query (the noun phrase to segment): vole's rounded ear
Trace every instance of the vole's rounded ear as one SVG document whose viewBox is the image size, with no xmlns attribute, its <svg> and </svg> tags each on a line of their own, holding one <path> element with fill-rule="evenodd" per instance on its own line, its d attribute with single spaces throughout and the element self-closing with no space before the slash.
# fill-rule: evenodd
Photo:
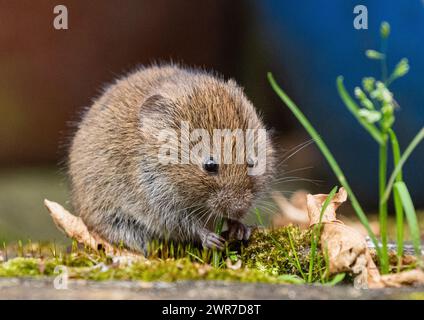
<svg viewBox="0 0 424 320">
<path fill-rule="evenodd" d="M 165 120 L 171 118 L 172 108 L 172 101 L 166 98 L 159 94 L 156 94 L 149 97 L 144 101 L 140 107 L 140 112 L 139 116 L 140 122 L 142 128 L 149 127 L 158 127 L 159 124 L 163 124 Z"/>
<path fill-rule="evenodd" d="M 166 100 L 163 96 L 159 94 L 156 94 L 149 97 L 142 103 L 140 111 L 142 115 L 148 116 L 150 114 L 156 114 L 166 112 L 166 108 L 167 104 L 166 105 Z"/>
</svg>

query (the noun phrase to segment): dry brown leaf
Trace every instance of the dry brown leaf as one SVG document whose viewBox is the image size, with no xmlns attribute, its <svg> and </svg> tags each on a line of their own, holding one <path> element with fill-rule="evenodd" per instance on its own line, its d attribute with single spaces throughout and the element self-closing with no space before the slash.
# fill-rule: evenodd
<svg viewBox="0 0 424 320">
<path fill-rule="evenodd" d="M 355 280 L 355 287 L 360 288 L 372 288 L 399 287 L 403 285 L 409 285 L 424 284 L 424 272 L 419 269 L 386 275 L 380 275 L 378 269 L 373 261 L 364 235 L 359 232 L 358 230 L 346 225 L 336 218 L 336 210 L 347 198 L 347 194 L 344 188 L 340 188 L 324 212 L 322 219 L 321 249 L 329 254 L 329 273 L 350 272 L 356 275 Z M 324 194 L 308 195 L 307 200 L 308 211 L 310 219 L 310 225 L 312 226 L 318 223 L 320 218 L 321 209 L 328 195 Z"/>
<path fill-rule="evenodd" d="M 404 285 L 420 285 L 424 284 L 424 274 L 423 270 L 419 269 L 415 269 L 413 270 L 406 271 L 394 274 L 382 275 L 380 278 L 380 283 L 370 283 L 369 286 L 370 288 L 391 287 L 400 287 Z"/>
<path fill-rule="evenodd" d="M 87 227 L 81 218 L 73 215 L 59 204 L 45 199 L 44 203 L 57 227 L 62 231 L 70 238 L 74 239 L 79 243 L 83 244 L 95 250 L 102 248 L 106 254 L 113 256 L 123 256 L 137 258 L 143 257 L 143 255 L 124 249 L 118 249 L 107 241 L 95 233 L 89 231 Z"/>
<path fill-rule="evenodd" d="M 307 205 L 309 220 L 309 225 L 312 226 L 318 223 L 320 219 L 321 210 L 322 206 L 327 198 L 329 194 L 318 194 L 314 195 L 308 194 L 307 197 Z M 328 205 L 322 217 L 322 222 L 329 222 L 340 221 L 336 219 L 336 210 L 341 204 L 347 200 L 347 193 L 344 188 L 340 188 L 331 201 Z"/>
<path fill-rule="evenodd" d="M 303 190 L 298 190 L 288 199 L 280 192 L 276 191 L 272 193 L 272 197 L 279 209 L 279 213 L 275 215 L 272 222 L 273 226 L 277 228 L 287 226 L 291 224 L 299 226 L 301 229 L 305 229 L 309 227 L 310 222 L 307 205 L 307 192 Z M 339 220 L 345 224 L 359 231 L 363 235 L 367 237 L 368 233 L 366 229 L 359 221 L 343 216 L 341 216 Z M 379 235 L 379 223 L 376 221 L 370 223 L 370 227 L 375 235 Z M 325 194 L 320 196 L 326 196 Z"/>
<path fill-rule="evenodd" d="M 365 238 L 360 232 L 344 224 L 336 216 L 336 211 L 339 206 L 347 200 L 347 194 L 345 188 L 340 188 L 331 201 L 324 212 L 322 218 L 321 249 L 328 254 L 329 264 L 329 273 L 351 272 L 356 275 L 355 282 L 357 286 L 366 287 L 370 281 L 379 281 L 379 274 L 370 254 Z M 327 194 L 321 194 L 313 195 L 309 194 L 307 197 L 307 204 L 310 223 L 311 227 L 319 223 L 322 206 L 328 196 Z"/>
<path fill-rule="evenodd" d="M 345 224 L 355 229 L 363 235 L 368 237 L 368 232 L 367 230 L 360 221 L 351 218 L 346 216 L 339 216 L 339 219 Z M 372 231 L 376 236 L 379 236 L 380 234 L 379 222 L 377 221 L 369 221 L 369 224 Z"/>
<path fill-rule="evenodd" d="M 273 221 L 273 227 L 281 227 L 286 226 L 290 224 L 296 225 L 304 229 L 309 226 L 309 221 L 306 204 L 306 197 L 307 193 L 304 191 L 296 191 L 292 196 L 289 201 L 282 193 L 278 192 L 273 192 L 272 197 L 274 201 L 277 205 L 280 210 L 279 214 L 275 215 Z"/>
</svg>

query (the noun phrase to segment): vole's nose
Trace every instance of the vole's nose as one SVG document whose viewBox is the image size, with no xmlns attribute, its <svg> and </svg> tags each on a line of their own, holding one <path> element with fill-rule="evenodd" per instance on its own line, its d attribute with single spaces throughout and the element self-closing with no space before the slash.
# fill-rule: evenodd
<svg viewBox="0 0 424 320">
<path fill-rule="evenodd" d="M 213 199 L 209 199 L 211 200 L 212 207 L 214 207 L 225 214 L 236 219 L 243 217 L 247 212 L 252 204 L 252 195 L 250 191 L 247 191 L 243 193 L 238 192 L 236 193 L 229 190 L 220 190 Z"/>
<path fill-rule="evenodd" d="M 228 211 L 229 215 L 235 218 L 235 219 L 239 219 L 245 216 L 250 208 L 251 206 L 251 199 L 249 198 L 244 197 L 231 202 L 233 203 L 229 206 Z"/>
<path fill-rule="evenodd" d="M 248 210 L 248 207 L 247 209 L 237 210 L 230 210 L 229 215 L 231 217 L 237 220 L 240 219 L 245 216 Z"/>
<path fill-rule="evenodd" d="M 250 202 L 243 202 L 239 203 L 239 202 L 233 205 L 231 209 L 232 209 L 232 211 L 236 213 L 245 212 L 249 209 L 250 205 Z"/>
</svg>

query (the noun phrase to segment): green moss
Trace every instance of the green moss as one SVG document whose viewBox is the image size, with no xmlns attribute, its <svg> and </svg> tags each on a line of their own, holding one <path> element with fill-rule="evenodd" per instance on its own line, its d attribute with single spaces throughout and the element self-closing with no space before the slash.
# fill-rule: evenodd
<svg viewBox="0 0 424 320">
<path fill-rule="evenodd" d="M 311 235 L 311 231 L 307 230 L 303 231 L 293 225 L 276 230 L 265 230 L 257 232 L 253 234 L 249 245 L 243 250 L 242 259 L 249 268 L 260 270 L 268 274 L 275 276 L 290 274 L 303 277 L 309 273 L 309 266 Z M 324 260 L 320 252 L 318 252 L 314 266 L 312 280 L 316 281 L 321 279 L 325 269 Z M 289 242 L 291 237 L 292 243 Z"/>
<path fill-rule="evenodd" d="M 9 260 L 0 264 L 0 276 L 7 277 L 34 276 L 54 276 L 56 266 L 66 266 L 70 278 L 79 279 L 102 280 L 132 280 L 155 281 L 198 280 L 217 280 L 247 282 L 286 283 L 295 283 L 304 282 L 300 277 L 308 272 L 309 258 L 310 231 L 301 231 L 295 227 L 287 227 L 278 230 L 258 231 L 254 232 L 247 247 L 240 247 L 240 243 L 231 243 L 225 251 L 218 254 L 219 262 L 214 268 L 212 261 L 213 251 L 185 246 L 162 244 L 155 244 L 148 259 L 142 259 L 127 263 L 119 263 L 106 256 L 102 251 L 95 251 L 85 248 L 80 248 L 74 244 L 68 249 L 51 244 L 47 245 L 33 244 L 9 246 L 8 251 Z M 316 263 L 316 267 L 313 271 L 315 281 L 319 279 L 323 268 L 322 263 Z M 227 258 L 233 264 L 241 259 L 242 265 L 237 271 L 227 267 Z M 293 243 L 293 247 L 289 240 L 289 233 Z M 299 272 L 299 265 L 302 271 Z"/>
<path fill-rule="evenodd" d="M 37 276 L 41 274 L 40 267 L 41 259 L 37 258 L 26 258 L 18 257 L 8 261 L 4 263 L 0 264 L 0 277 L 9 277 L 30 276 Z"/>
<path fill-rule="evenodd" d="M 289 279 L 281 279 L 269 275 L 258 270 L 243 268 L 238 270 L 226 269 L 217 269 L 206 264 L 194 263 L 187 259 L 167 260 L 140 260 L 128 265 L 109 264 L 109 265 L 102 263 L 88 267 L 89 266 L 67 266 L 68 276 L 73 279 L 104 280 L 131 280 L 154 281 L 163 281 L 167 282 L 181 280 L 216 280 L 250 282 L 279 283 L 286 283 L 293 282 Z M 10 260 L 5 263 L 0 264 L 0 276 L 4 277 L 47 276 L 51 276 L 55 275 L 54 268 L 69 260 L 65 260 L 52 258 L 47 259 L 18 257 Z"/>
<path fill-rule="evenodd" d="M 238 270 L 224 269 L 217 269 L 205 264 L 194 263 L 187 259 L 181 259 L 175 260 L 174 259 L 163 261 L 158 260 L 150 261 L 142 261 L 134 263 L 132 265 L 122 268 L 117 267 L 90 269 L 76 269 L 70 270 L 71 277 L 84 278 L 94 280 L 108 280 L 112 279 L 127 280 L 158 281 L 163 281 L 168 282 L 180 280 L 221 280 L 230 281 L 253 282 L 280 283 L 288 282 L 276 278 L 255 270 L 244 268 Z"/>
</svg>

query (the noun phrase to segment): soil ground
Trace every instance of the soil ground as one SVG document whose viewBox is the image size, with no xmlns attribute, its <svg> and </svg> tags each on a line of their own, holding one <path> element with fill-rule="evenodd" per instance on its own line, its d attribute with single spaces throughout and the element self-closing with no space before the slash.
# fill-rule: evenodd
<svg viewBox="0 0 424 320">
<path fill-rule="evenodd" d="M 277 285 L 246 283 L 234 283 L 214 281 L 186 281 L 169 283 L 159 282 L 113 281 L 97 282 L 81 280 L 69 280 L 67 290 L 59 290 L 54 288 L 52 278 L 39 279 L 3 278 L 0 282 L 0 299 L 317 299 L 321 300 L 330 299 L 380 299 L 384 300 L 395 299 L 424 299 L 424 287 L 394 289 L 362 290 L 356 289 L 351 286 L 339 286 L 333 287 L 293 285 Z"/>
</svg>

